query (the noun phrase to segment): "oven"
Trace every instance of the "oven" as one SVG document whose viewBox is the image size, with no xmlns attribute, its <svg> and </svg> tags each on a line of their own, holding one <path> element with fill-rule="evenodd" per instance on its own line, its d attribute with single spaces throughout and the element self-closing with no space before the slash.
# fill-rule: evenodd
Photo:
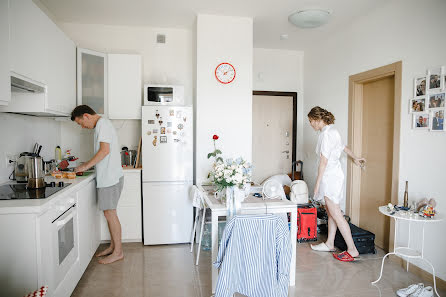
<svg viewBox="0 0 446 297">
<path fill-rule="evenodd" d="M 59 200 L 52 205 L 50 210 L 42 217 L 41 234 L 42 253 L 41 258 L 45 277 L 41 280 L 49 286 L 50 291 L 54 292 L 63 281 L 65 277 L 69 274 L 71 269 L 76 269 L 79 263 L 78 222 L 78 215 L 76 202 L 76 198 L 71 195 L 56 199 Z"/>
</svg>

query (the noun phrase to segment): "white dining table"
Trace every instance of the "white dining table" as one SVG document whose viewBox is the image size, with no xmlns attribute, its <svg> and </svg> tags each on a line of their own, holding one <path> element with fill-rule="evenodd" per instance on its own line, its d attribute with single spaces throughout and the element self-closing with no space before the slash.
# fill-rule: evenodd
<svg viewBox="0 0 446 297">
<path fill-rule="evenodd" d="M 290 286 L 295 286 L 296 258 L 297 226 L 297 205 L 287 200 L 273 199 L 264 199 L 255 197 L 252 193 L 241 203 L 241 209 L 239 214 L 290 214 L 291 220 L 290 236 L 292 251 L 290 270 Z M 227 206 L 215 198 L 214 192 L 214 186 L 210 185 L 200 185 L 199 189 L 205 193 L 205 200 L 207 207 L 211 209 L 211 223 L 212 227 L 211 244 L 211 252 L 212 286 L 212 293 L 215 293 L 218 274 L 218 269 L 213 266 L 212 263 L 216 262 L 218 251 L 218 220 L 220 216 L 227 216 Z"/>
</svg>

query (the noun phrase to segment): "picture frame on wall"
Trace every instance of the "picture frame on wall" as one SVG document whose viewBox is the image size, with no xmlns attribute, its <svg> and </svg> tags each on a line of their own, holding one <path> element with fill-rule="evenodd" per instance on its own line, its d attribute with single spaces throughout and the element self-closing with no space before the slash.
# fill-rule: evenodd
<svg viewBox="0 0 446 297">
<path fill-rule="evenodd" d="M 441 79 L 442 85 L 442 90 L 446 90 L 446 66 L 442 66 L 442 70 L 441 71 L 442 75 Z"/>
<path fill-rule="evenodd" d="M 427 84 L 429 92 L 432 92 L 439 91 L 441 87 L 441 81 L 442 67 L 437 67 L 428 70 L 427 80 Z"/>
<path fill-rule="evenodd" d="M 429 94 L 428 97 L 428 108 L 431 109 L 444 109 L 445 107 L 445 92 L 441 92 L 443 93 L 439 93 Z"/>
<path fill-rule="evenodd" d="M 426 98 L 425 96 L 423 97 L 419 97 L 411 99 L 410 98 L 409 109 L 409 113 L 413 113 L 424 112 L 426 111 Z"/>
<path fill-rule="evenodd" d="M 444 116 L 445 110 L 443 109 L 441 110 L 437 110 L 431 111 L 431 119 L 430 130 L 434 132 L 443 132 L 445 131 Z"/>
<path fill-rule="evenodd" d="M 412 129 L 417 130 L 428 130 L 430 127 L 430 114 L 428 113 L 414 113 L 413 116 L 413 120 Z"/>
<path fill-rule="evenodd" d="M 420 97 L 422 97 L 426 95 L 426 86 L 427 76 L 419 76 L 414 79 L 414 95 L 413 95 L 415 98 Z"/>
</svg>

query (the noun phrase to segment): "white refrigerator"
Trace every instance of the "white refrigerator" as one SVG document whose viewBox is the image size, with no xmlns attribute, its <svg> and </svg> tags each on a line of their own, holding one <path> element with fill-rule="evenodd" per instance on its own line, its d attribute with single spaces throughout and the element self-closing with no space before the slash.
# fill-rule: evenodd
<svg viewBox="0 0 446 297">
<path fill-rule="evenodd" d="M 143 219 L 144 245 L 172 244 L 189 242 L 193 220 L 192 202 L 189 198 L 189 190 L 193 183 L 193 118 L 192 107 L 178 106 L 142 106 L 142 136 L 143 200 Z"/>
</svg>

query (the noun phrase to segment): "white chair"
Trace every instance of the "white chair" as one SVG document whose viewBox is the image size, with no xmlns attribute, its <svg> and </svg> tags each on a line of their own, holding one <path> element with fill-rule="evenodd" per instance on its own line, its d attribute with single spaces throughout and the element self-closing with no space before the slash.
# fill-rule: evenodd
<svg viewBox="0 0 446 297">
<path fill-rule="evenodd" d="M 206 210 L 207 206 L 205 202 L 204 197 L 205 193 L 201 192 L 198 187 L 194 185 L 192 190 L 193 200 L 193 205 L 195 208 L 196 213 L 195 216 L 195 220 L 192 231 L 191 236 L 191 247 L 190 252 L 193 252 L 194 243 L 196 235 L 197 228 L 196 227 L 201 219 L 201 226 L 198 244 L 196 263 L 198 265 L 200 253 L 203 234 L 206 214 Z M 202 214 L 200 215 L 200 210 Z"/>
</svg>

